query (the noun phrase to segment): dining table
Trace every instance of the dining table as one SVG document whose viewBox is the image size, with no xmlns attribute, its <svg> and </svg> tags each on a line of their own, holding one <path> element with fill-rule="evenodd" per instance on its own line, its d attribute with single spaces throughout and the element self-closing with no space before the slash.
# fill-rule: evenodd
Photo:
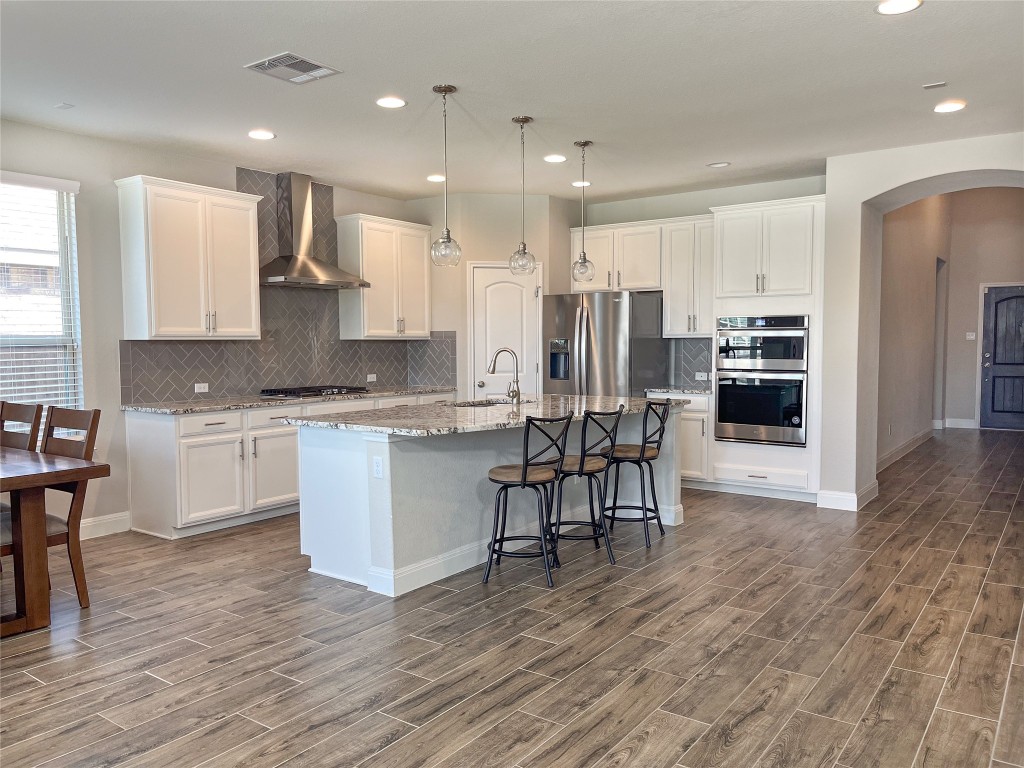
<svg viewBox="0 0 1024 768">
<path fill-rule="evenodd" d="M 14 613 L 0 616 L 0 637 L 43 628 L 50 625 L 50 589 L 48 575 L 45 494 L 47 488 L 106 477 L 110 475 L 110 466 L 103 463 L 7 447 L 0 447 L 0 492 L 9 492 L 11 496 L 12 538 L 16 605 Z"/>
</svg>

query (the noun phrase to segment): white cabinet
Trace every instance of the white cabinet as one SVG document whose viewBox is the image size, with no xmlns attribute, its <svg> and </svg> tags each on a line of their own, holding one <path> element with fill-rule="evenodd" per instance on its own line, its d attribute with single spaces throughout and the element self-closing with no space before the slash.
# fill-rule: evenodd
<svg viewBox="0 0 1024 768">
<path fill-rule="evenodd" d="M 663 337 L 708 336 L 714 332 L 713 294 L 714 226 L 712 217 L 699 217 L 664 225 L 662 234 L 663 322 Z"/>
<path fill-rule="evenodd" d="M 572 262 L 576 261 L 581 250 L 585 247 L 588 261 L 592 262 L 595 268 L 595 276 L 593 281 L 584 283 L 573 280 L 571 288 L 573 292 L 584 292 L 614 290 L 613 278 L 615 269 L 613 262 L 614 240 L 614 233 L 611 229 L 592 230 L 587 228 L 585 244 L 580 229 L 571 230 L 571 240 Z"/>
<path fill-rule="evenodd" d="M 679 472 L 682 478 L 705 480 L 708 476 L 708 413 L 692 413 L 682 412 L 677 417 L 676 447 Z"/>
<path fill-rule="evenodd" d="M 758 204 L 715 208 L 716 293 L 719 298 L 769 296 L 810 295 L 813 291 L 814 267 L 824 224 L 824 196 L 812 197 Z"/>
<path fill-rule="evenodd" d="M 408 396 L 398 396 L 379 398 L 376 402 L 376 407 L 380 409 L 402 406 L 415 405 L 419 403 L 419 398 L 413 394 Z"/>
<path fill-rule="evenodd" d="M 256 204 L 261 199 L 257 196 L 143 176 L 118 180 L 125 339 L 184 339 L 207 338 L 233 339 L 260 338 Z"/>
<path fill-rule="evenodd" d="M 296 427 L 283 426 L 250 431 L 248 437 L 249 456 L 248 507 L 251 511 L 297 502 L 299 497 L 298 431 Z"/>
<path fill-rule="evenodd" d="M 430 227 L 360 214 L 336 218 L 339 240 L 339 266 L 358 275 L 370 283 L 370 288 L 339 291 L 340 337 L 344 339 L 385 339 L 428 338 L 430 334 Z"/>
<path fill-rule="evenodd" d="M 616 228 L 614 232 L 613 261 L 615 268 L 615 289 L 620 290 L 656 290 L 662 288 L 662 227 L 656 224 Z"/>
<path fill-rule="evenodd" d="M 245 513 L 244 452 L 244 438 L 241 432 L 228 432 L 205 436 L 190 437 L 180 440 L 178 447 L 178 461 L 180 469 L 180 505 L 177 525 L 189 525 Z"/>
</svg>

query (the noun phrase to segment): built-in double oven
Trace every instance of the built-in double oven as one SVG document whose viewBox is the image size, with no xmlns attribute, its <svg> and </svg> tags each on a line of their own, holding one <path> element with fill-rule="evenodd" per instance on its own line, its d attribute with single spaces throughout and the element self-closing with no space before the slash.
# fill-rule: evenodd
<svg viewBox="0 0 1024 768">
<path fill-rule="evenodd" d="M 763 317 L 722 317 L 718 319 L 716 375 L 717 381 L 715 438 L 721 440 L 799 446 L 806 445 L 808 326 L 808 316 L 767 316 Z"/>
</svg>

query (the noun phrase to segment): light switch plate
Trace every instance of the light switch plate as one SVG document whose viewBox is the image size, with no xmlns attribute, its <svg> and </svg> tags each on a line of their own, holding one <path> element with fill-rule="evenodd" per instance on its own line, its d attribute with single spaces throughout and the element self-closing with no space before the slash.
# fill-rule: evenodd
<svg viewBox="0 0 1024 768">
<path fill-rule="evenodd" d="M 374 373 L 371 373 L 367 374 L 366 379 L 367 383 L 373 383 L 377 381 L 377 375 Z"/>
<path fill-rule="evenodd" d="M 974 332 L 967 332 L 966 335 L 966 340 L 969 341 L 975 341 L 976 339 L 976 333 Z"/>
<path fill-rule="evenodd" d="M 194 393 L 209 393 L 209 383 L 195 383 L 194 388 Z"/>
<path fill-rule="evenodd" d="M 383 461 L 382 457 L 373 457 L 373 473 L 375 478 L 379 479 L 383 479 L 384 474 L 383 465 Z"/>
<path fill-rule="evenodd" d="M 695 376 L 696 380 L 701 381 L 708 381 L 708 372 L 698 371 Z"/>
</svg>

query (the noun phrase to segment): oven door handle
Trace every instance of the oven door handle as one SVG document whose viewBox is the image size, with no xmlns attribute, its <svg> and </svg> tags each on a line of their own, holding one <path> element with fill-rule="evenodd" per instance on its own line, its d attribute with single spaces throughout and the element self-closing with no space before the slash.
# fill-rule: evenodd
<svg viewBox="0 0 1024 768">
<path fill-rule="evenodd" d="M 746 381 L 752 379 L 756 380 L 758 379 L 788 381 L 806 381 L 808 375 L 803 372 L 795 372 L 791 373 L 779 372 L 743 371 L 718 371 L 717 378 L 718 382 L 733 380 L 737 383 Z"/>
<path fill-rule="evenodd" d="M 741 330 L 731 329 L 721 329 L 716 332 L 719 337 L 728 337 L 732 338 L 739 337 L 786 337 L 790 338 L 807 336 L 807 329 L 788 329 L 784 330 L 774 329 L 759 329 L 754 328 Z"/>
</svg>

